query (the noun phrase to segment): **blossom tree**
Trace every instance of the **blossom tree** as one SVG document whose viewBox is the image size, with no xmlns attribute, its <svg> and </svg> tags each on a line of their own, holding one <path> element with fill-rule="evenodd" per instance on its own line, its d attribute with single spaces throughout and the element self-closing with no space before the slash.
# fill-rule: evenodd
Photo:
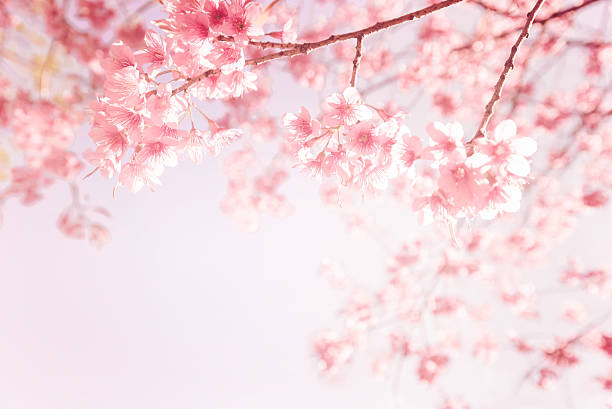
<svg viewBox="0 0 612 409">
<path fill-rule="evenodd" d="M 290 178 L 311 178 L 321 186 L 321 200 L 352 229 L 382 246 L 387 259 L 379 262 L 381 274 L 373 274 L 374 289 L 351 276 L 351 260 L 322 260 L 320 273 L 347 296 L 336 326 L 313 339 L 314 357 L 328 376 L 341 376 L 360 355 L 371 353 L 373 374 L 390 380 L 398 408 L 407 404 L 403 388 L 416 386 L 440 409 L 508 407 L 505 401 L 493 402 L 480 399 L 477 387 L 453 384 L 454 362 L 471 359 L 475 368 L 521 358 L 526 364 L 498 396 L 533 388 L 543 393 L 576 373 L 596 392 L 596 404 L 612 406 L 612 327 L 610 322 L 612 287 L 609 268 L 580 261 L 575 253 L 555 275 L 532 273 L 550 264 L 553 247 L 579 226 L 580 217 L 605 210 L 612 185 L 612 82 L 612 44 L 607 28 L 612 6 L 607 0 L 533 0 L 333 1 L 171 0 L 114 2 L 110 0 L 9 0 L 0 4 L 2 70 L 0 96 L 2 202 L 18 198 L 26 205 L 41 199 L 48 184 L 67 183 L 72 199 L 56 223 L 64 234 L 102 245 L 111 238 L 104 222 L 111 214 L 82 192 L 91 178 L 111 178 L 117 207 L 124 192 L 162 189 L 163 172 L 186 159 L 198 163 L 222 155 L 228 188 L 220 209 L 246 230 L 257 231 L 262 213 L 287 217 L 297 205 L 281 191 Z M 386 225 L 369 217 L 362 204 L 393 207 L 399 216 Z M 288 88 L 306 88 L 318 98 L 315 104 L 284 95 Z M 528 330 L 539 324 L 553 329 L 533 337 Z M 75 144 L 78 129 L 86 124 L 88 137 Z M 404 225 L 404 220 L 416 219 L 421 227 Z"/>
</svg>

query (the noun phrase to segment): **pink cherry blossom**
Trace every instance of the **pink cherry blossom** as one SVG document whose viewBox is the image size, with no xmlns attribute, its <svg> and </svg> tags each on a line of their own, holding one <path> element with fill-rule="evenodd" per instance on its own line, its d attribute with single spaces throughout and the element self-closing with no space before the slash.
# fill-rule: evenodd
<svg viewBox="0 0 612 409">
<path fill-rule="evenodd" d="M 325 112 L 324 120 L 326 124 L 333 126 L 342 125 L 352 125 L 360 121 L 367 121 L 372 117 L 372 113 L 370 109 L 362 104 L 361 98 L 357 90 L 353 87 L 349 87 L 344 90 L 342 94 L 333 94 L 325 100 L 325 104 L 323 108 Z"/>
<path fill-rule="evenodd" d="M 160 184 L 160 183 L 153 169 L 143 164 L 135 162 L 130 162 L 123 165 L 119 174 L 118 185 L 127 188 L 133 192 L 138 192 L 145 186 L 151 186 L 151 183 L 156 184 Z"/>
<path fill-rule="evenodd" d="M 317 300 L 317 313 L 329 329 L 312 338 L 311 362 L 357 396 L 350 371 L 369 371 L 384 383 L 376 402 L 393 401 L 394 406 L 453 409 L 517 407 L 526 402 L 540 402 L 543 407 L 612 407 L 610 361 L 612 354 L 610 246 L 607 221 L 612 180 L 612 91 L 608 77 L 612 51 L 604 22 L 612 9 L 606 1 L 512 0 L 434 0 L 416 4 L 394 0 L 288 2 L 247 0 L 49 0 L 30 2 L 7 0 L 0 3 L 0 218 L 9 229 L 24 226 L 13 246 L 26 246 L 33 258 L 39 254 L 27 228 L 38 216 L 21 224 L 14 206 L 39 204 L 33 212 L 55 211 L 52 221 L 65 238 L 87 241 L 100 249 L 119 234 L 109 257 L 122 259 L 122 253 L 137 254 L 127 243 L 146 244 L 148 239 L 128 237 L 135 221 L 119 212 L 109 227 L 111 213 L 97 203 L 107 201 L 119 209 L 131 200 L 156 204 L 155 195 L 126 199 L 120 188 L 135 192 L 158 189 L 164 176 L 188 192 L 218 201 L 218 215 L 202 210 L 196 217 L 207 222 L 222 214 L 232 220 L 228 232 L 206 231 L 217 239 L 263 230 L 262 236 L 231 241 L 231 254 L 243 254 L 245 243 L 266 242 L 265 266 L 282 266 L 286 280 L 267 280 L 264 285 L 299 291 L 301 300 Z M 197 187 L 184 175 L 191 169 L 181 161 L 203 162 L 211 179 L 221 163 L 225 191 L 217 198 L 215 181 Z M 303 270 L 316 267 L 334 291 L 309 294 L 316 286 L 305 286 Z M 172 253 L 167 246 L 137 259 L 140 264 Z M 172 236 L 186 260 L 193 256 L 180 234 Z M 59 266 L 70 260 L 72 244 L 61 244 Z M 277 231 L 285 235 L 286 248 L 271 245 Z M 272 218 L 289 218 L 290 235 Z M 255 258 L 251 283 L 263 278 Z M 180 191 L 171 190 L 173 201 L 185 205 Z M 149 227 L 168 216 L 158 209 Z M 240 272 L 229 269 L 226 273 L 240 283 Z M 222 250 L 205 255 L 218 261 Z M 166 167 L 179 167 L 170 175 L 163 175 Z M 299 316 L 295 325 L 311 325 Z M 49 241 L 47 252 L 60 245 Z"/>
</svg>

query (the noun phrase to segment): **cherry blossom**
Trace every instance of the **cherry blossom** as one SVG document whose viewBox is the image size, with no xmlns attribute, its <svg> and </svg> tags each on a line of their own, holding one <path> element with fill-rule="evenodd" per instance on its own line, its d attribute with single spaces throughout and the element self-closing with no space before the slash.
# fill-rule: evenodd
<svg viewBox="0 0 612 409">
<path fill-rule="evenodd" d="M 43 200 L 52 186 L 62 186 L 68 202 L 54 222 L 62 235 L 101 247 L 111 241 L 110 215 L 88 192 L 92 182 L 103 183 L 115 206 L 124 206 L 126 193 L 148 194 L 165 188 L 167 168 L 189 169 L 184 162 L 221 164 L 226 188 L 218 208 L 241 229 L 253 233 L 266 223 L 266 216 L 291 217 L 306 201 L 290 196 L 299 180 L 320 190 L 327 215 L 337 215 L 350 234 L 369 244 L 344 258 L 331 247 L 318 272 L 342 295 L 335 322 L 312 338 L 312 359 L 324 374 L 340 378 L 370 352 L 369 366 L 376 377 L 391 383 L 398 408 L 413 386 L 432 398 L 429 407 L 455 409 L 500 407 L 485 396 L 482 384 L 459 397 L 453 383 L 459 377 L 467 383 L 483 373 L 503 374 L 503 387 L 516 381 L 518 397 L 529 385 L 545 399 L 559 397 L 546 392 L 580 377 L 602 406 L 612 387 L 609 360 L 612 355 L 612 331 L 609 320 L 612 277 L 609 266 L 586 253 L 577 233 L 595 223 L 606 232 L 612 179 L 612 94 L 607 67 L 612 63 L 612 50 L 606 25 L 612 9 L 602 0 L 438 0 L 422 2 L 318 0 L 314 1 L 198 0 L 129 1 L 83 0 L 7 1 L 0 3 L 0 132 L 0 207 L 11 200 L 28 206 Z M 588 250 L 610 253 L 609 244 L 594 239 Z M 360 256 L 378 267 L 367 267 L 367 285 L 356 279 L 364 268 Z M 333 227 L 322 217 L 320 237 Z M 303 248 L 304 260 L 314 258 L 314 249 Z M 307 238 L 312 232 L 294 233 Z"/>
</svg>

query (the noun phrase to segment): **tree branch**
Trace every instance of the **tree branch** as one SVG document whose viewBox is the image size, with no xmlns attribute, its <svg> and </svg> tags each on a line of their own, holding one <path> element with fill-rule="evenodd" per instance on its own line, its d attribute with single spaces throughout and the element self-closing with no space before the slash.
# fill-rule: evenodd
<svg viewBox="0 0 612 409">
<path fill-rule="evenodd" d="M 362 44 L 363 36 L 361 36 L 357 38 L 356 45 L 356 51 L 355 56 L 353 62 L 353 66 L 351 78 L 350 83 L 351 87 L 355 87 L 356 78 L 358 70 L 360 65 L 360 61 L 362 56 Z"/>
<path fill-rule="evenodd" d="M 552 20 L 560 18 L 570 13 L 575 12 L 590 5 L 597 3 L 602 0 L 585 0 L 580 4 L 573 6 L 567 8 L 556 12 L 547 17 L 542 18 L 534 20 L 533 24 L 541 25 L 545 25 Z M 510 29 L 500 33 L 492 37 L 495 40 L 503 39 L 509 36 L 514 33 L 522 27 L 515 27 L 517 28 Z M 454 48 L 451 52 L 463 51 L 471 49 L 473 45 L 473 41 L 467 43 L 460 46 Z"/>
<path fill-rule="evenodd" d="M 465 0 L 445 0 L 440 2 L 410 13 L 405 14 L 399 17 L 377 23 L 363 29 L 336 35 L 332 35 L 326 39 L 314 42 L 303 43 L 292 45 L 292 48 L 245 61 L 245 65 L 252 66 L 256 66 L 276 59 L 309 53 L 314 50 L 339 42 L 366 36 L 412 20 L 418 19 L 442 9 L 461 2 Z M 179 87 L 173 90 L 172 95 L 182 92 L 203 79 L 221 73 L 220 69 L 212 69 L 203 72 L 189 80 Z"/>
<path fill-rule="evenodd" d="M 484 137 L 488 123 L 493 114 L 495 105 L 501 97 L 503 86 L 510 70 L 514 68 L 514 59 L 522 43 L 529 35 L 529 31 L 535 19 L 535 15 L 541 7 L 545 0 L 537 0 L 536 4 L 528 14 L 526 21 L 521 33 L 512 47 L 510 54 L 505 62 L 503 70 L 495 86 L 493 94 L 485 109 L 485 112 L 478 129 L 475 135 L 470 142 L 470 143 L 479 138 Z"/>
<path fill-rule="evenodd" d="M 573 6 L 567 8 L 556 12 L 547 17 L 541 18 L 534 21 L 535 24 L 546 24 L 550 20 L 556 19 L 573 12 L 595 3 L 602 0 L 585 0 L 580 4 Z"/>
<path fill-rule="evenodd" d="M 286 49 L 293 48 L 301 44 L 295 43 L 285 43 L 270 41 L 263 41 L 249 40 L 248 45 L 255 46 L 263 49 L 272 48 Z M 234 42 L 234 37 L 225 35 L 218 35 L 216 38 L 217 41 Z"/>
</svg>

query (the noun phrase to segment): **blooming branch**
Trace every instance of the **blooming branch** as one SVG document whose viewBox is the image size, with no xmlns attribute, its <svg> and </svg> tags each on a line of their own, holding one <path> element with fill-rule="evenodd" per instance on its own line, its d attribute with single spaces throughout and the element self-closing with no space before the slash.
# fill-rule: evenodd
<svg viewBox="0 0 612 409">
<path fill-rule="evenodd" d="M 245 65 L 250 66 L 257 66 L 267 62 L 281 58 L 290 57 L 302 54 L 306 54 L 314 50 L 328 46 L 335 43 L 367 36 L 403 23 L 424 17 L 432 13 L 463 1 L 465 0 L 445 0 L 440 2 L 416 11 L 408 13 L 396 18 L 377 23 L 373 25 L 360 30 L 330 36 L 326 39 L 320 41 L 286 45 L 289 49 L 275 53 L 245 61 Z M 173 96 L 184 91 L 194 84 L 204 79 L 219 73 L 220 69 L 210 69 L 188 80 L 184 84 L 172 91 Z"/>
</svg>

